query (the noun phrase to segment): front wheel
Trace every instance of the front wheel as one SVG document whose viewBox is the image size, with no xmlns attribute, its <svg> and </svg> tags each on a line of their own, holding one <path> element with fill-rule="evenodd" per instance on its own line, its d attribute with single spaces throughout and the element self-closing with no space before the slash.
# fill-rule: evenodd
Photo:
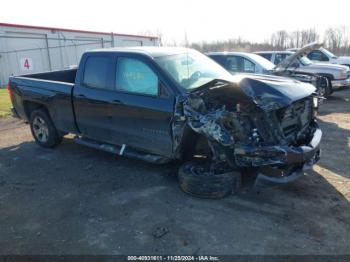
<svg viewBox="0 0 350 262">
<path fill-rule="evenodd" d="M 322 81 L 320 89 L 320 93 L 321 93 L 320 95 L 326 98 L 330 96 L 332 92 L 331 84 L 331 80 L 329 78 L 325 78 L 324 81 Z"/>
<path fill-rule="evenodd" d="M 185 163 L 181 166 L 178 173 L 178 177 L 180 188 L 185 192 L 189 194 L 197 197 L 206 198 L 222 198 L 231 194 L 236 193 L 239 189 L 241 185 L 241 177 L 240 173 L 231 170 L 224 167 L 214 167 L 211 163 L 204 161 L 193 160 Z"/>
<path fill-rule="evenodd" d="M 49 116 L 47 112 L 41 109 L 36 109 L 38 110 L 34 110 L 31 114 L 30 120 L 30 124 L 31 132 L 36 142 L 41 146 L 47 148 L 51 148 L 57 146 L 62 140 L 62 136 L 59 135 Z"/>
</svg>

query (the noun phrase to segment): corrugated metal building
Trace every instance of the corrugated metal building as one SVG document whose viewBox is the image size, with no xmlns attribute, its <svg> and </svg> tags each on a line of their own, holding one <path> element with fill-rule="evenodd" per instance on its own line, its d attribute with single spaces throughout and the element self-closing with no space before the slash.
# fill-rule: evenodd
<svg viewBox="0 0 350 262">
<path fill-rule="evenodd" d="M 0 23 L 0 86 L 6 86 L 9 75 L 17 75 L 21 74 L 63 69 L 78 64 L 81 56 L 83 52 L 90 49 L 111 47 L 118 46 L 142 46 L 159 45 L 158 37 L 99 32 L 35 26 Z"/>
</svg>

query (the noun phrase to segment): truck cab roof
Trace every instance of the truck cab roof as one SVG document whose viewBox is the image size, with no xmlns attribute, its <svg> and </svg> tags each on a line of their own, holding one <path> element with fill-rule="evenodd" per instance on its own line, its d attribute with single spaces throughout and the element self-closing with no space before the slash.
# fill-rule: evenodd
<svg viewBox="0 0 350 262">
<path fill-rule="evenodd" d="M 192 49 L 176 47 L 163 47 L 149 46 L 145 46 L 143 47 L 126 47 L 122 48 L 118 47 L 112 48 L 96 49 L 85 52 L 87 53 L 102 52 L 123 53 L 130 53 L 141 54 L 146 55 L 153 58 L 157 57 L 175 55 L 189 52 L 193 52 L 193 50 Z"/>
<path fill-rule="evenodd" d="M 289 51 L 260 51 L 256 52 L 253 53 L 257 54 L 290 54 L 290 55 L 294 53 L 295 52 Z"/>
</svg>

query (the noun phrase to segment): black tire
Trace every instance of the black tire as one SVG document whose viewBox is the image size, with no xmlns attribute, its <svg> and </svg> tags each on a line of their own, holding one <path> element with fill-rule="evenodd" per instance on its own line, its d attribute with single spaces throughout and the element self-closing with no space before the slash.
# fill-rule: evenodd
<svg viewBox="0 0 350 262">
<path fill-rule="evenodd" d="M 205 198 L 212 198 L 210 199 L 221 198 L 236 193 L 237 193 L 241 185 L 241 177 L 239 172 L 228 171 L 224 171 L 221 173 L 216 173 L 214 174 L 209 172 L 208 163 L 202 161 L 194 160 L 189 162 L 184 163 L 180 168 L 178 174 L 178 178 L 180 187 L 184 192 L 196 197 Z"/>
<path fill-rule="evenodd" d="M 328 78 L 326 78 L 328 83 L 324 84 L 324 86 L 320 88 L 324 89 L 323 90 L 322 92 L 325 98 L 329 97 L 332 93 L 332 91 L 331 80 Z"/>
<path fill-rule="evenodd" d="M 36 109 L 31 113 L 30 120 L 30 127 L 32 135 L 35 140 L 41 147 L 48 148 L 52 148 L 56 146 L 62 142 L 62 135 L 61 137 L 53 124 L 51 119 L 47 112 L 45 110 L 41 109 Z"/>
</svg>

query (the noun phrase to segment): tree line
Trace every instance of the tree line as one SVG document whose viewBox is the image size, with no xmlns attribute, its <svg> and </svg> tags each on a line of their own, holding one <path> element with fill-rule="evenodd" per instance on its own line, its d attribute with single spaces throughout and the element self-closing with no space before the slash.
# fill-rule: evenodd
<svg viewBox="0 0 350 262">
<path fill-rule="evenodd" d="M 185 41 L 182 45 L 188 46 L 202 52 L 217 51 L 244 51 L 249 52 L 269 50 L 284 50 L 290 48 L 299 48 L 311 42 L 317 41 L 323 43 L 323 46 L 332 52 L 337 55 L 350 55 L 350 27 L 344 26 L 338 26 L 334 27 L 331 27 L 326 30 L 322 37 L 316 29 L 312 28 L 302 30 L 298 30 L 289 32 L 285 30 L 278 31 L 272 34 L 269 39 L 261 42 L 255 42 L 249 41 L 239 38 L 209 42 L 204 42 L 187 44 L 187 34 Z"/>
</svg>

